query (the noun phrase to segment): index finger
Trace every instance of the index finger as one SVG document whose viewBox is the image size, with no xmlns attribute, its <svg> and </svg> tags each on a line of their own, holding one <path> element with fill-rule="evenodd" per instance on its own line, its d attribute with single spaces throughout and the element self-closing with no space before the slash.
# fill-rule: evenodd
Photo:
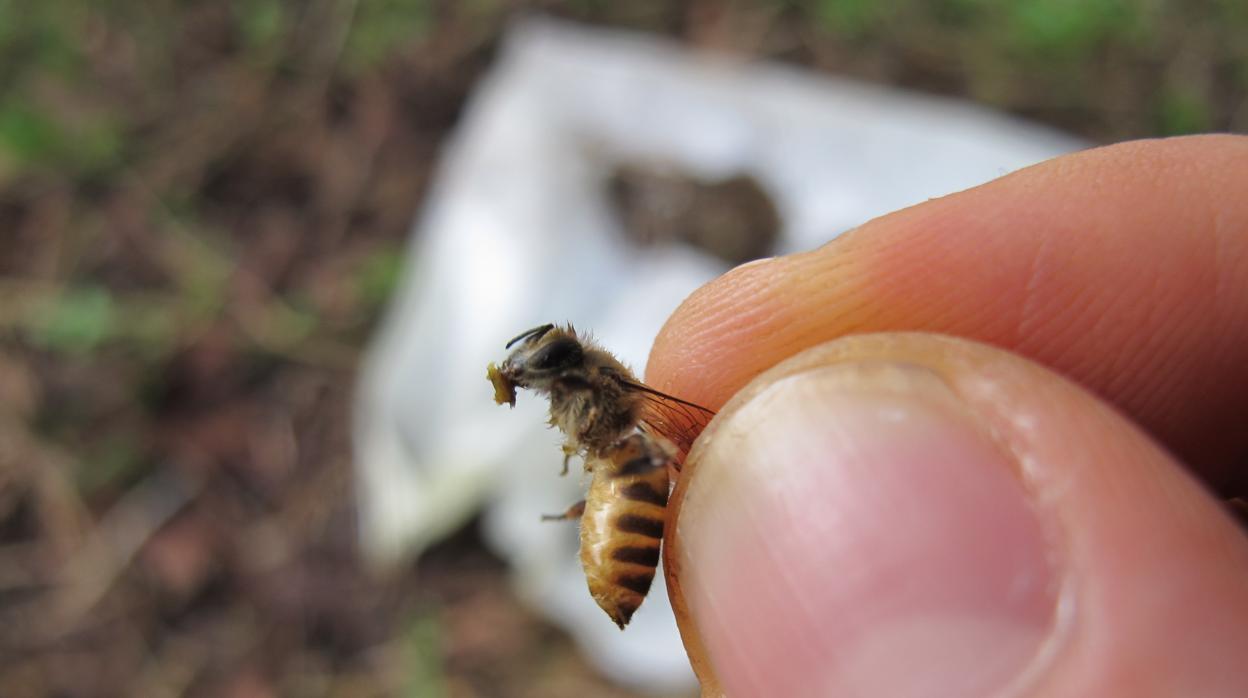
<svg viewBox="0 0 1248 698">
<path fill-rule="evenodd" d="M 716 408 L 763 370 L 804 349 L 847 334 L 886 331 L 928 331 L 957 335 L 1011 350 L 1057 370 L 1119 407 L 1218 488 L 1231 489 L 1248 448 L 1248 408 L 1248 136 L 1204 136 L 1119 144 L 1054 159 L 972 189 L 876 219 L 812 252 L 747 264 L 699 289 L 670 317 L 651 350 L 647 379 L 655 388 Z"/>
</svg>

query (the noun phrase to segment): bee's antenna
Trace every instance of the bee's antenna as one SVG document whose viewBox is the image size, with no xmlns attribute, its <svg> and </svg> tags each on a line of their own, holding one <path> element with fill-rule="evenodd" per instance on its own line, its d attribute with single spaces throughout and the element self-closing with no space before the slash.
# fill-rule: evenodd
<svg viewBox="0 0 1248 698">
<path fill-rule="evenodd" d="M 509 349 L 515 344 L 527 338 L 539 339 L 555 327 L 550 323 L 531 329 L 519 335 L 511 340 L 506 344 L 505 349 Z"/>
</svg>

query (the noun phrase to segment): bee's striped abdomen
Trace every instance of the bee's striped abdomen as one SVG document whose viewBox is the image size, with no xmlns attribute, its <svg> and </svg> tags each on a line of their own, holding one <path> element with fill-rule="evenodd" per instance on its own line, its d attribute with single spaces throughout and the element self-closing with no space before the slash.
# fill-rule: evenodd
<svg viewBox="0 0 1248 698">
<path fill-rule="evenodd" d="M 671 458 L 669 451 L 652 437 L 636 432 L 610 449 L 592 464 L 594 476 L 587 498 L 581 529 L 581 556 L 591 595 L 621 629 L 628 623 L 650 589 L 659 559 L 669 485 L 667 465 Z"/>
</svg>

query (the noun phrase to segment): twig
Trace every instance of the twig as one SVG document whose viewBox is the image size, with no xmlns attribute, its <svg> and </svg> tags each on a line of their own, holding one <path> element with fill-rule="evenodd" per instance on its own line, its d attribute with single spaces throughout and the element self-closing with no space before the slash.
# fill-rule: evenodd
<svg viewBox="0 0 1248 698">
<path fill-rule="evenodd" d="M 203 484 L 190 481 L 170 469 L 161 469 L 129 490 L 125 496 L 105 514 L 83 545 L 62 570 L 60 588 L 54 601 L 54 634 L 76 626 L 81 617 L 90 611 L 109 590 L 143 545 L 164 525 L 197 496 Z"/>
</svg>

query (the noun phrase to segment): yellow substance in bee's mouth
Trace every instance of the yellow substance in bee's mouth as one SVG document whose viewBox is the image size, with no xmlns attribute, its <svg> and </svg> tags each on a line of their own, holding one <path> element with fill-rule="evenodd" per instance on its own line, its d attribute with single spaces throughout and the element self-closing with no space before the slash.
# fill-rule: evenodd
<svg viewBox="0 0 1248 698">
<path fill-rule="evenodd" d="M 493 386 L 495 391 L 494 399 L 497 404 L 507 404 L 514 407 L 516 399 L 516 388 L 514 384 L 503 375 L 492 361 L 487 368 L 487 378 Z"/>
</svg>

